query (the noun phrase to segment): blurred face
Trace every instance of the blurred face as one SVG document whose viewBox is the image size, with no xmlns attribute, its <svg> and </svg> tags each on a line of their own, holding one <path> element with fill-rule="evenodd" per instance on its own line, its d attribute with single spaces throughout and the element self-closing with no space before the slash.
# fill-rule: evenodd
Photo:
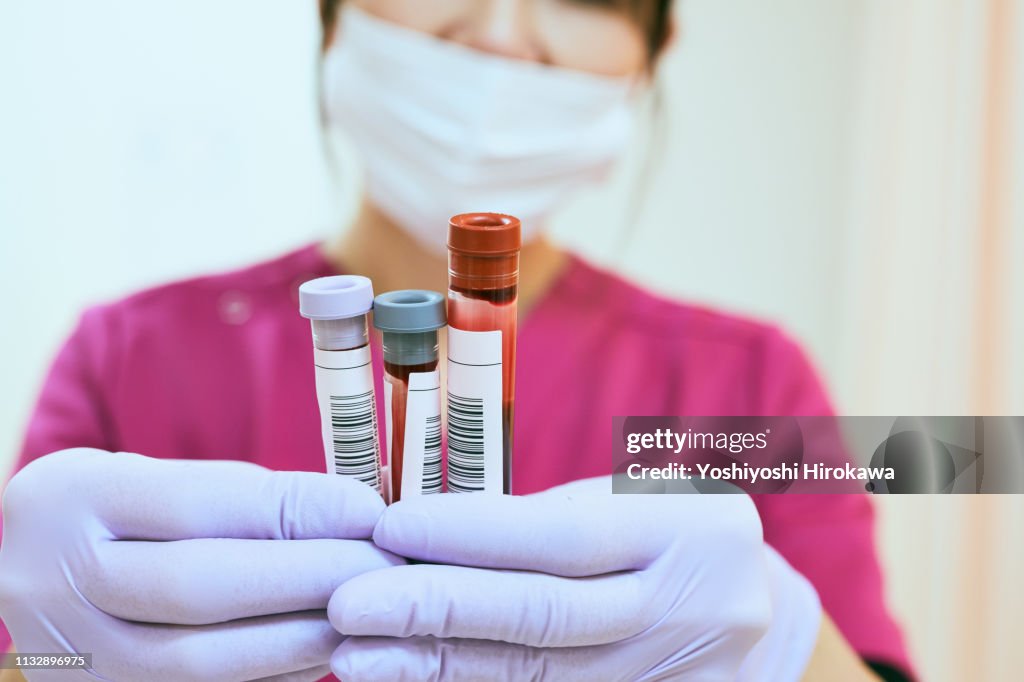
<svg viewBox="0 0 1024 682">
<path fill-rule="evenodd" d="M 394 23 L 479 50 L 507 57 L 608 76 L 628 76 L 641 74 L 647 66 L 647 51 L 642 31 L 631 18 L 619 11 L 604 6 L 600 0 L 348 0 L 367 12 Z"/>
<path fill-rule="evenodd" d="M 640 23 L 630 15 L 632 8 L 610 9 L 622 0 L 346 0 L 335 17 L 337 39 L 325 49 L 322 73 L 325 121 L 344 130 L 361 163 L 368 202 L 430 250 L 444 254 L 447 218 L 455 214 L 484 210 L 515 215 L 521 220 L 524 244 L 540 234 L 560 207 L 584 188 L 600 184 L 631 144 L 639 97 L 649 85 L 648 47 Z"/>
</svg>

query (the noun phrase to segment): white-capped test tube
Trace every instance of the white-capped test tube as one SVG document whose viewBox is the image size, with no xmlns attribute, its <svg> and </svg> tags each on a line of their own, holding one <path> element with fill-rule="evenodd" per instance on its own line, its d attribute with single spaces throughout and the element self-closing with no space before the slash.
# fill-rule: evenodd
<svg viewBox="0 0 1024 682">
<path fill-rule="evenodd" d="M 374 298 L 371 281 L 362 276 L 342 275 L 315 279 L 303 283 L 299 289 L 300 313 L 311 321 L 314 350 L 315 377 L 327 471 L 356 478 L 381 491 L 380 452 L 372 366 L 366 314 L 371 310 Z"/>
</svg>

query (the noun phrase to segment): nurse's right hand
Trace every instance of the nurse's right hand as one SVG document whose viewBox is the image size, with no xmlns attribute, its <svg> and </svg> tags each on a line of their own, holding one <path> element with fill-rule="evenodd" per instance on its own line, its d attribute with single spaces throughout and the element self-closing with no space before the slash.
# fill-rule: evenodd
<svg viewBox="0 0 1024 682">
<path fill-rule="evenodd" d="M 33 461 L 10 481 L 3 499 L 4 531 L 0 557 L 0 615 L 10 630 L 17 651 L 24 653 L 92 653 L 92 671 L 30 671 L 30 679 L 193 680 L 253 680 L 287 675 L 289 680 L 315 680 L 328 673 L 328 659 L 342 639 L 329 624 L 324 610 L 333 591 L 352 576 L 405 562 L 368 541 L 385 504 L 374 490 L 358 481 L 323 474 L 273 471 L 243 462 L 160 460 L 137 455 L 82 449 L 58 452 Z"/>
</svg>

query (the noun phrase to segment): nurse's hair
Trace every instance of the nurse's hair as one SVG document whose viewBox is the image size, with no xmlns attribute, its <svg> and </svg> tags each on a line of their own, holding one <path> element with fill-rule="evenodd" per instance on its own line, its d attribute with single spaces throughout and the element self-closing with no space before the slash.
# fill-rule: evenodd
<svg viewBox="0 0 1024 682">
<path fill-rule="evenodd" d="M 669 14 L 672 0 L 577 0 L 583 4 L 588 4 L 599 8 L 619 11 L 632 19 L 642 29 L 646 40 L 649 63 L 652 67 L 668 41 L 671 29 Z M 323 31 L 321 49 L 326 49 L 332 37 L 340 6 L 344 0 L 319 0 L 320 18 Z"/>
</svg>

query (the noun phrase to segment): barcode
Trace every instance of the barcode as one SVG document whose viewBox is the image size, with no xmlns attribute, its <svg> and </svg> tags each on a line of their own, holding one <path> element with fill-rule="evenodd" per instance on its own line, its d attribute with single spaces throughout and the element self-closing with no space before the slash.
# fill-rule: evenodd
<svg viewBox="0 0 1024 682">
<path fill-rule="evenodd" d="M 373 390 L 364 393 L 348 396 L 330 395 L 330 403 L 335 473 L 354 477 L 379 490 L 380 483 L 376 416 L 374 408 Z"/>
<path fill-rule="evenodd" d="M 463 398 L 448 392 L 448 484 L 450 492 L 474 492 L 484 490 L 485 477 L 483 403 L 483 398 Z"/>
<path fill-rule="evenodd" d="M 441 419 L 440 414 L 426 418 L 426 427 L 424 457 L 424 466 L 422 484 L 422 494 L 440 493 L 442 484 L 441 449 Z"/>
</svg>

